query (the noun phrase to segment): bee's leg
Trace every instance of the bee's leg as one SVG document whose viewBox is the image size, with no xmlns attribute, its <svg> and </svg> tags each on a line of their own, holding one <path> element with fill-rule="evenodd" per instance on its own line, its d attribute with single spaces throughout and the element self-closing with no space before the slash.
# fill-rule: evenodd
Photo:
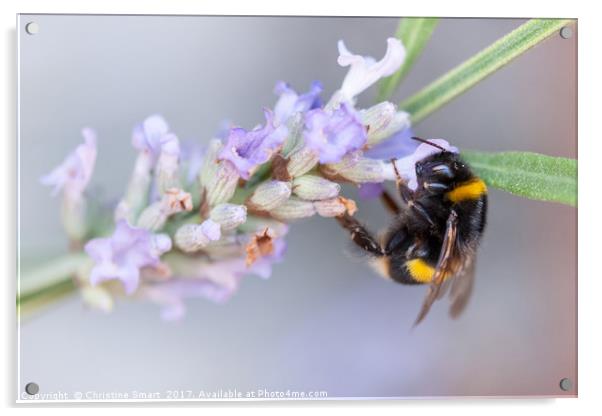
<svg viewBox="0 0 602 416">
<path fill-rule="evenodd" d="M 398 204 L 389 193 L 385 190 L 384 189 L 380 197 L 381 201 L 385 207 L 385 208 L 389 210 L 392 214 L 397 215 L 400 213 L 401 209 Z"/>
<path fill-rule="evenodd" d="M 378 256 L 384 256 L 384 251 L 377 239 L 362 225 L 353 217 L 346 213 L 337 217 L 336 218 L 341 226 L 350 232 L 352 241 L 363 250 L 371 254 Z"/>
<path fill-rule="evenodd" d="M 396 177 L 396 181 L 397 189 L 402 199 L 406 205 L 408 205 L 424 219 L 428 222 L 431 227 L 435 227 L 435 224 L 428 213 L 421 204 L 413 201 L 414 197 L 414 193 L 407 185 L 406 181 L 400 176 L 399 172 L 395 163 L 395 159 L 391 160 L 391 161 Z"/>
<path fill-rule="evenodd" d="M 398 192 L 402 199 L 405 204 L 412 200 L 414 195 L 413 191 L 408 187 L 406 181 L 400 176 L 399 172 L 395 163 L 396 159 L 392 159 L 391 162 L 395 173 L 396 179 L 396 184 Z"/>
</svg>

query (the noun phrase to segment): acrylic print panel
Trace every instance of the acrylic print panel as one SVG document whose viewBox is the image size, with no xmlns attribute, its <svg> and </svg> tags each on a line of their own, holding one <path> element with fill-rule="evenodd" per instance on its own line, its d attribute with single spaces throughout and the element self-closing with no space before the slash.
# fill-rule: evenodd
<svg viewBox="0 0 602 416">
<path fill-rule="evenodd" d="M 576 23 L 566 22 L 573 35 L 562 37 L 554 22 L 534 23 L 545 39 L 496 72 L 440 107 L 437 93 L 422 101 L 409 98 L 432 81 L 521 25 L 535 25 L 522 19 L 440 19 L 436 26 L 423 21 L 424 49 L 415 56 L 416 42 L 386 40 L 397 32 L 398 18 L 21 15 L 18 20 L 19 56 L 19 295 L 18 400 L 71 400 L 249 398 L 381 398 L 458 396 L 576 396 L 576 208 L 574 202 L 576 143 Z M 432 279 L 451 209 L 458 211 L 458 229 L 451 272 L 459 272 L 459 260 L 476 259 L 475 282 L 471 299 L 458 319 L 449 318 L 449 297 L 436 301 L 423 322 L 413 327 L 429 285 L 402 285 L 384 278 L 369 264 L 379 255 L 381 240 L 368 241 L 355 234 L 356 248 L 342 224 L 357 220 L 375 232 L 391 224 L 392 214 L 356 184 L 380 181 L 399 204 L 390 157 L 397 157 L 402 182 L 418 189 L 426 216 L 414 205 L 400 221 L 389 273 L 406 282 Z M 414 64 L 386 100 L 399 106 L 380 104 L 378 78 L 392 74 L 408 59 Z M 485 183 L 471 177 L 460 163 L 453 163 L 458 148 Z M 487 224 L 475 256 L 466 253 L 480 237 L 485 197 L 488 201 Z M 444 147 L 446 151 L 411 139 L 412 134 Z M 416 162 L 440 160 L 424 166 L 416 184 Z M 363 55 L 385 59 L 374 66 Z M 504 151 L 537 153 L 509 157 Z M 425 200 L 425 183 L 434 184 Z M 340 39 L 349 51 L 336 49 Z"/>
</svg>

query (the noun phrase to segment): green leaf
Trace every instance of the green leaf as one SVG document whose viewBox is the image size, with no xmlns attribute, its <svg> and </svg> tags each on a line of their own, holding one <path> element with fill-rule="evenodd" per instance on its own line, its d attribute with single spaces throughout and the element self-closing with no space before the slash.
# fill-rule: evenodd
<svg viewBox="0 0 602 416">
<path fill-rule="evenodd" d="M 576 206 L 577 200 L 577 160 L 559 157 L 553 157 L 535 153 L 525 152 L 510 152 L 490 153 L 466 151 L 461 154 L 480 177 L 490 186 L 521 196 L 531 199 L 558 202 L 569 205 Z"/>
<path fill-rule="evenodd" d="M 464 92 L 529 49 L 557 32 L 564 26 L 573 21 L 565 19 L 533 19 L 530 20 L 433 82 L 417 93 L 400 103 L 400 107 L 410 113 L 415 124 L 451 100 Z"/>
<path fill-rule="evenodd" d="M 395 37 L 401 40 L 406 50 L 406 57 L 403 64 L 397 72 L 381 81 L 378 96 L 378 102 L 387 100 L 392 94 L 411 68 L 430 38 L 432 33 L 438 22 L 438 18 L 403 18 L 400 21 Z"/>
</svg>

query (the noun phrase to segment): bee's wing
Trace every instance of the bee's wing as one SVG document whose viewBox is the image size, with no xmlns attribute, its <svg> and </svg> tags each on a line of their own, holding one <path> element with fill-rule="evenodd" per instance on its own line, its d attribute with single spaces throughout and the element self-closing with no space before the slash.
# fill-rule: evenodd
<svg viewBox="0 0 602 416">
<path fill-rule="evenodd" d="M 457 229 L 457 214 L 453 211 L 452 211 L 447 221 L 446 229 L 441 250 L 433 278 L 426 297 L 414 325 L 415 326 L 421 322 L 428 313 L 432 305 L 439 295 L 444 278 L 450 271 L 450 262 L 456 245 Z"/>
<path fill-rule="evenodd" d="M 452 318 L 457 318 L 464 310 L 468 302 L 473 290 L 475 274 L 475 258 L 470 258 L 467 264 L 460 274 L 454 277 L 453 281 L 451 282 L 450 295 L 450 299 L 451 303 L 449 313 Z"/>
</svg>

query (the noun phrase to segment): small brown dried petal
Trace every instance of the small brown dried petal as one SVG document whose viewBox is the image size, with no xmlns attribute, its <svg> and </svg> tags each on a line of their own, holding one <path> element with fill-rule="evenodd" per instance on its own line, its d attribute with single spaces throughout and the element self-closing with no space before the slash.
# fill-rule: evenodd
<svg viewBox="0 0 602 416">
<path fill-rule="evenodd" d="M 172 214 L 184 211 L 191 211 L 193 208 L 192 198 L 190 194 L 178 188 L 170 188 L 165 191 L 164 200 L 165 198 L 165 205 L 167 206 L 169 214 Z"/>
<path fill-rule="evenodd" d="M 273 232 L 269 228 L 265 228 L 263 232 L 259 234 L 255 234 L 249 243 L 245 246 L 246 254 L 246 266 L 248 267 L 255 263 L 259 258 L 272 254 L 274 250 L 273 241 Z"/>
</svg>

